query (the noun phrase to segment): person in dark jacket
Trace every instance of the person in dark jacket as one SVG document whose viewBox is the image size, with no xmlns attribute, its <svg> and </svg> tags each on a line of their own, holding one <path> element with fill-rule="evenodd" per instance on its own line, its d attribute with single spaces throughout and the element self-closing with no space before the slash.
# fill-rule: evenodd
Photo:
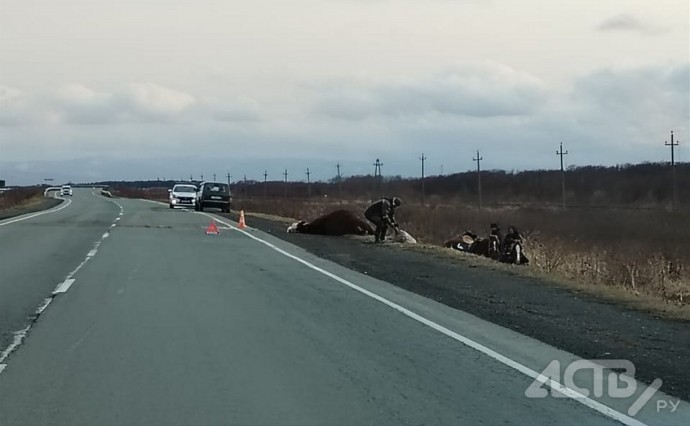
<svg viewBox="0 0 690 426">
<path fill-rule="evenodd" d="M 523 238 L 516 228 L 514 226 L 510 226 L 502 244 L 502 252 L 499 260 L 502 262 L 509 263 L 525 264 L 529 263 L 529 260 L 523 251 L 522 242 Z M 519 251 L 514 248 L 519 245 Z"/>
<path fill-rule="evenodd" d="M 489 257 L 494 259 L 498 259 L 501 253 L 503 240 L 503 236 L 500 228 L 497 223 L 492 223 L 490 226 L 490 234 L 489 238 L 490 242 Z"/>
<path fill-rule="evenodd" d="M 396 197 L 391 198 L 384 198 L 370 205 L 365 211 L 364 216 L 376 226 L 374 236 L 375 234 L 375 243 L 383 242 L 387 232 L 388 226 L 392 226 L 397 233 L 399 227 L 395 220 L 395 209 L 401 205 L 401 200 Z"/>
</svg>

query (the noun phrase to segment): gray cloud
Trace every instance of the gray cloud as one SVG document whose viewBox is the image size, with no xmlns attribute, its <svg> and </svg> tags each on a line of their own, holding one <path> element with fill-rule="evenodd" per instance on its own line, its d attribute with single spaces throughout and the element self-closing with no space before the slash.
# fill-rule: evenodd
<svg viewBox="0 0 690 426">
<path fill-rule="evenodd" d="M 260 119 L 259 109 L 257 103 L 245 98 L 233 99 L 201 99 L 181 91 L 153 84 L 132 84 L 113 92 L 98 92 L 78 84 L 72 84 L 60 88 L 53 93 L 27 94 L 12 88 L 0 86 L 0 126 L 42 124 L 97 125 L 131 123 L 172 123 L 193 120 L 205 120 L 227 122 L 255 121 Z"/>
<path fill-rule="evenodd" d="M 571 100 L 579 111 L 579 116 L 598 123 L 625 123 L 630 127 L 639 129 L 646 126 L 673 125 L 674 120 L 683 119 L 686 124 L 690 118 L 690 63 L 673 67 L 648 67 L 630 70 L 606 70 L 597 72 L 580 79 L 575 83 Z"/>
<path fill-rule="evenodd" d="M 568 88 L 553 89 L 528 76 L 502 69 L 482 72 L 457 71 L 418 78 L 413 81 L 365 82 L 317 82 L 295 93 L 307 115 L 269 114 L 249 99 L 223 101 L 169 94 L 156 101 L 119 92 L 104 95 L 74 87 L 53 93 L 63 111 L 58 120 L 65 120 L 65 103 L 72 108 L 72 120 L 88 122 L 85 110 L 94 115 L 89 120 L 98 122 L 113 104 L 126 104 L 119 109 L 131 112 L 152 102 L 151 110 L 169 120 L 158 126 L 151 118 L 135 120 L 125 115 L 112 126 L 78 125 L 52 126 L 6 126 L 1 129 L 0 148 L 6 179 L 24 179 L 29 183 L 46 173 L 77 180 L 101 178 L 149 178 L 159 176 L 183 176 L 216 173 L 260 179 L 265 168 L 275 177 L 287 166 L 293 179 L 303 179 L 306 166 L 314 171 L 313 179 L 331 178 L 337 161 L 347 165 L 347 174 L 371 173 L 375 157 L 384 160 L 384 174 L 418 175 L 420 152 L 427 154 L 429 170 L 438 170 L 442 163 L 446 173 L 470 169 L 476 148 L 482 150 L 486 168 L 520 169 L 557 167 L 555 150 L 561 140 L 569 151 L 568 164 L 607 164 L 665 160 L 668 153 L 662 144 L 671 129 L 682 142 L 690 132 L 690 64 L 601 70 L 582 76 Z M 4 89 L 0 91 L 0 103 L 18 106 L 32 97 L 15 90 Z M 106 165 L 75 166 L 83 156 L 101 159 Z M 57 108 L 42 98 L 44 120 Z M 687 145 L 680 145 L 679 161 L 687 161 Z M 252 121 L 254 111 L 262 111 L 260 126 Z M 192 149 L 198 154 L 191 163 L 183 156 Z M 219 119 L 241 120 L 230 124 Z M 331 108 L 326 115 L 324 104 Z M 50 163 L 64 160 L 72 163 Z"/>
<path fill-rule="evenodd" d="M 314 88 L 317 93 L 317 100 L 313 108 L 316 113 L 339 119 L 358 120 L 379 116 L 396 117 L 438 115 L 481 117 L 521 116 L 533 113 L 545 100 L 546 92 L 538 80 L 528 75 L 518 73 L 508 68 L 496 65 L 459 69 L 440 75 L 432 76 L 422 80 L 403 82 L 360 83 L 346 82 L 330 82 Z"/>
<path fill-rule="evenodd" d="M 605 32 L 618 31 L 636 32 L 637 33 L 647 35 L 658 35 L 664 33 L 662 29 L 648 23 L 643 22 L 634 16 L 623 13 L 625 14 L 620 14 L 610 17 L 597 26 L 597 30 Z"/>
</svg>

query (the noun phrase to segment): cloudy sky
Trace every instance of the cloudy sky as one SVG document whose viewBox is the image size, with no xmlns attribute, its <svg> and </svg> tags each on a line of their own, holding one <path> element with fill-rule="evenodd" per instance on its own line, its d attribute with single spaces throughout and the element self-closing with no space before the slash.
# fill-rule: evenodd
<svg viewBox="0 0 690 426">
<path fill-rule="evenodd" d="M 679 159 L 690 162 L 690 14 L 687 0 L 519 0 L 184 0 L 0 0 L 0 178 L 11 184 L 39 183 L 44 177 L 78 181 L 225 176 L 260 179 L 265 169 L 274 180 L 288 167 L 290 179 L 304 179 L 307 166 L 317 180 L 331 177 L 340 161 L 344 175 L 372 173 L 375 158 L 382 158 L 384 174 L 419 175 L 419 155 L 426 154 L 428 174 L 449 173 L 471 169 L 474 152 L 481 149 L 484 168 L 514 170 L 558 167 L 557 148 L 560 141 L 568 148 L 567 165 L 612 164 L 665 160 L 670 153 L 663 146 L 673 129 L 681 144 Z"/>
</svg>

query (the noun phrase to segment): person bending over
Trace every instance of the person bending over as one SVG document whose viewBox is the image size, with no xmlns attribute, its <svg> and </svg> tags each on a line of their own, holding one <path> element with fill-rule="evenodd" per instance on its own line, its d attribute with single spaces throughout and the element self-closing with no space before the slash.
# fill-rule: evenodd
<svg viewBox="0 0 690 426">
<path fill-rule="evenodd" d="M 395 220 L 395 211 L 401 204 L 401 200 L 395 196 L 391 198 L 384 198 L 372 204 L 366 209 L 364 214 L 367 219 L 375 225 L 375 243 L 383 242 L 387 232 L 388 226 L 392 226 L 397 234 L 399 227 Z"/>
</svg>

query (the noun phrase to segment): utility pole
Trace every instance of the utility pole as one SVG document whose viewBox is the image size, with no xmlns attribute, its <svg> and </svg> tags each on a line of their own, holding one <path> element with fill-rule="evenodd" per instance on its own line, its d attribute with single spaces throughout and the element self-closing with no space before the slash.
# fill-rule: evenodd
<svg viewBox="0 0 690 426">
<path fill-rule="evenodd" d="M 311 198 L 311 192 L 310 175 L 311 173 L 309 168 L 306 169 L 307 182 L 308 196 L 308 200 L 312 199 Z"/>
<path fill-rule="evenodd" d="M 193 182 L 193 177 L 190 173 L 190 177 L 189 181 L 192 182 Z"/>
<path fill-rule="evenodd" d="M 480 162 L 484 159 L 480 156 L 480 152 L 481 151 L 477 150 L 476 155 L 476 157 L 472 159 L 477 163 L 477 168 L 478 190 L 478 206 L 480 210 L 482 207 L 482 197 L 481 176 Z"/>
<path fill-rule="evenodd" d="M 440 166 L 440 175 L 443 176 L 444 174 L 444 168 L 442 163 Z"/>
<path fill-rule="evenodd" d="M 382 165 L 383 165 L 378 158 L 377 158 L 374 164 L 375 168 L 375 179 L 378 178 L 380 196 L 382 199 L 383 195 L 383 180 L 381 170 Z"/>
<path fill-rule="evenodd" d="M 425 161 L 427 157 L 422 153 L 420 157 L 421 163 L 421 180 L 422 200 L 422 204 L 424 207 L 425 203 L 425 171 L 424 167 Z"/>
<path fill-rule="evenodd" d="M 341 167 L 340 163 L 338 163 L 336 164 L 337 170 L 337 178 L 338 188 L 339 198 L 342 203 L 342 195 L 341 176 L 340 167 Z"/>
<path fill-rule="evenodd" d="M 287 198 L 288 186 L 288 171 L 286 168 L 283 174 L 284 176 L 284 198 Z"/>
<path fill-rule="evenodd" d="M 268 174 L 266 169 L 263 175 L 264 177 L 264 183 L 263 187 L 264 193 L 264 197 L 268 196 L 267 195 L 267 178 Z"/>
<path fill-rule="evenodd" d="M 213 176 L 213 180 L 215 183 L 216 179 L 216 175 L 214 172 Z"/>
<path fill-rule="evenodd" d="M 562 190 L 562 208 L 566 210 L 566 200 L 565 179 L 565 173 L 563 156 L 568 155 L 568 151 L 563 151 L 563 145 L 561 141 L 559 150 L 556 154 L 560 156 L 560 162 Z"/>
<path fill-rule="evenodd" d="M 230 173 L 228 171 L 227 176 L 228 185 L 230 185 L 231 181 L 231 177 L 232 177 Z"/>
<path fill-rule="evenodd" d="M 201 174 L 201 181 L 204 181 L 204 176 L 205 175 Z"/>
<path fill-rule="evenodd" d="M 671 151 L 671 159 L 672 177 L 672 181 L 673 201 L 672 205 L 673 211 L 677 211 L 678 206 L 677 189 L 676 175 L 675 162 L 674 148 L 679 145 L 679 142 L 674 142 L 674 138 L 673 131 L 671 131 L 671 142 L 665 141 L 665 146 L 669 146 Z"/>
</svg>

